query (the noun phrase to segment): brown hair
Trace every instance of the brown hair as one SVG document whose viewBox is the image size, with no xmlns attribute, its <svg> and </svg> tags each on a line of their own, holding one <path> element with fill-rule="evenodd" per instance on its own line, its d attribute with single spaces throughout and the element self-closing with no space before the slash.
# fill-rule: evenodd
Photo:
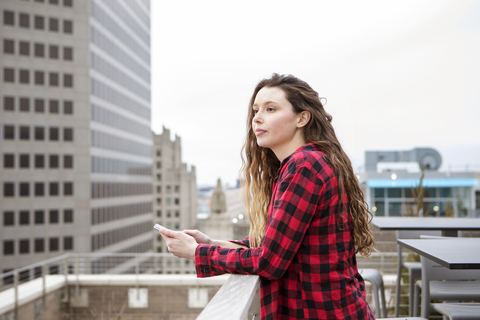
<svg viewBox="0 0 480 320">
<path fill-rule="evenodd" d="M 369 256 L 374 249 L 375 241 L 369 226 L 372 217 L 357 178 L 353 171 L 350 159 L 343 150 L 337 138 L 331 122 L 333 117 L 325 111 L 318 94 L 306 82 L 291 75 L 281 75 L 274 73 L 271 78 L 264 79 L 258 83 L 250 100 L 247 121 L 247 134 L 242 151 L 242 157 L 243 163 L 241 171 L 245 204 L 250 223 L 250 229 L 249 236 L 252 247 L 258 247 L 264 235 L 267 221 L 266 220 L 272 192 L 273 182 L 277 173 L 280 163 L 272 150 L 258 146 L 252 126 L 252 120 L 254 116 L 252 107 L 259 91 L 265 87 L 277 87 L 283 90 L 287 99 L 293 107 L 295 113 L 306 111 L 310 112 L 311 118 L 303 129 L 303 138 L 308 143 L 314 143 L 328 158 L 338 179 L 339 205 L 336 212 L 342 217 L 348 210 L 352 218 L 355 253 L 359 252 L 364 256 Z M 346 193 L 348 197 L 348 209 L 343 204 L 343 198 Z"/>
</svg>

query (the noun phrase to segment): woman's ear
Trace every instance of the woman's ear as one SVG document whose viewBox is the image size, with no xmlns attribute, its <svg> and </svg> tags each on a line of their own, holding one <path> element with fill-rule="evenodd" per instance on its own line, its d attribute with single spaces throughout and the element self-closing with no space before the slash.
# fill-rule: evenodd
<svg viewBox="0 0 480 320">
<path fill-rule="evenodd" d="M 297 127 L 304 127 L 309 121 L 311 117 L 311 113 L 308 111 L 302 111 L 300 114 L 299 121 L 298 119 Z"/>
</svg>

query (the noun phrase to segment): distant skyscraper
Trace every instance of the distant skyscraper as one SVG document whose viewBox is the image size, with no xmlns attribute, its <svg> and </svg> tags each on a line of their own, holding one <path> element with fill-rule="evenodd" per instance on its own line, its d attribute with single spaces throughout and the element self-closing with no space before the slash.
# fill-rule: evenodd
<svg viewBox="0 0 480 320">
<path fill-rule="evenodd" d="M 0 73 L 0 237 L 1 243 L 0 272 L 25 265 L 67 252 L 144 252 L 152 250 L 152 140 L 150 126 L 150 0 L 1 0 L 0 5 Z"/>
<path fill-rule="evenodd" d="M 186 164 L 181 162 L 181 141 L 180 137 L 176 136 L 174 141 L 170 141 L 170 131 L 164 127 L 161 135 L 153 135 L 154 146 L 153 150 L 154 164 L 153 162 L 154 183 L 154 211 L 155 213 L 154 222 L 173 230 L 179 230 L 190 229 L 194 227 L 196 222 L 197 203 L 196 171 L 193 165 L 189 171 Z M 166 274 L 175 273 L 194 273 L 194 263 L 186 259 L 181 259 L 174 257 L 169 258 L 163 258 L 156 260 L 157 273 L 162 273 Z M 155 250 L 160 253 L 164 253 L 168 252 L 165 243 L 159 234 L 154 240 Z"/>
</svg>

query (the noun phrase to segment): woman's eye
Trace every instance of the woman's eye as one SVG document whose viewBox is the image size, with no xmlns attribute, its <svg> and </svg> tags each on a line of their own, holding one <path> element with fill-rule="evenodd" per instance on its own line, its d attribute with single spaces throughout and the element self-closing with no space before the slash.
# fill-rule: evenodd
<svg viewBox="0 0 480 320">
<path fill-rule="evenodd" d="M 271 111 L 269 112 L 276 110 L 272 107 L 270 107 L 266 110 L 269 111 Z"/>
<path fill-rule="evenodd" d="M 253 109 L 253 113 L 254 115 L 258 113 L 258 110 Z"/>
</svg>

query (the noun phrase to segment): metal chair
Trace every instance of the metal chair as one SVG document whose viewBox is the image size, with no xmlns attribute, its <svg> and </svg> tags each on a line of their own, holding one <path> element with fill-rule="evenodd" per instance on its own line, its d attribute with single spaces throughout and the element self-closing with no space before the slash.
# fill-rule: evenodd
<svg viewBox="0 0 480 320">
<path fill-rule="evenodd" d="M 478 320 L 480 317 L 480 304 L 474 303 L 459 303 L 461 304 L 453 303 L 440 303 L 438 304 L 433 304 L 434 310 L 440 313 L 445 316 L 450 320 Z"/>
<path fill-rule="evenodd" d="M 401 274 L 403 268 L 407 268 L 409 273 L 409 316 L 412 317 L 414 313 L 413 312 L 413 308 L 414 302 L 412 298 L 414 295 L 414 285 L 416 280 L 421 278 L 421 262 L 403 262 L 402 251 L 402 246 L 397 244 L 397 275 L 396 294 L 396 298 L 395 317 L 399 317 L 399 312 L 401 293 Z M 421 230 L 409 231 L 401 230 L 397 230 L 396 233 L 397 239 L 413 239 L 420 238 L 420 235 L 425 235 L 440 236 L 442 231 Z"/>
<path fill-rule="evenodd" d="M 380 272 L 376 269 L 360 269 L 358 270 L 364 281 L 370 282 L 373 287 L 373 293 L 375 312 L 375 316 L 380 316 L 387 317 L 387 312 L 385 296 L 385 292 L 383 278 Z M 382 304 L 382 308 L 380 308 L 379 296 L 379 292 L 380 292 Z"/>
<path fill-rule="evenodd" d="M 422 308 L 421 313 L 421 317 L 428 318 L 433 310 L 437 310 L 437 306 L 442 309 L 443 304 L 432 304 L 431 300 L 448 301 L 459 301 L 463 300 L 472 301 L 480 301 L 480 274 L 480 270 L 451 270 L 440 265 L 427 258 L 421 256 L 422 272 L 422 281 L 417 282 L 414 299 L 415 303 L 414 314 L 418 315 L 419 296 L 420 290 L 422 291 L 421 304 Z M 477 311 L 477 320 L 480 314 Z M 444 312 L 448 312 L 448 310 L 443 308 Z M 477 280 L 475 281 L 467 281 L 469 280 Z"/>
</svg>

